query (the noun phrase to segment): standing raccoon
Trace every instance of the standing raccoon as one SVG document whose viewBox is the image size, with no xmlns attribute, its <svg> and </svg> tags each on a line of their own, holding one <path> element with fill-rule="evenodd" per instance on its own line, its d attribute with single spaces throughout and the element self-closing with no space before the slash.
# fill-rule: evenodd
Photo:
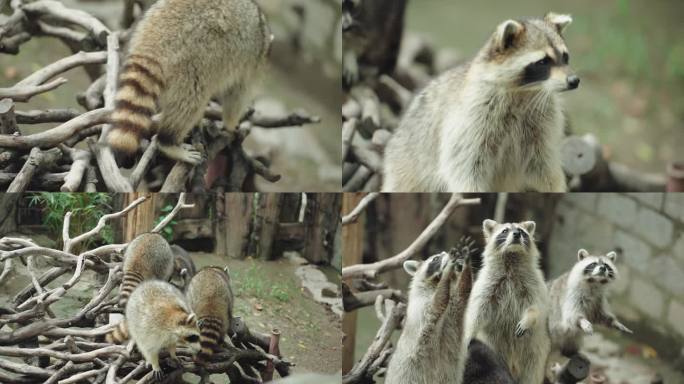
<svg viewBox="0 0 684 384">
<path fill-rule="evenodd" d="M 466 259 L 462 272 L 458 274 L 457 260 L 445 252 L 429 257 L 425 262 L 409 261 L 404 262 L 404 268 L 412 277 L 409 293 L 408 304 L 404 326 L 395 351 L 388 366 L 386 380 L 386 384 L 421 384 L 445 383 L 461 384 L 466 355 L 462 342 L 463 332 L 463 318 L 472 282 L 470 263 Z"/>
<path fill-rule="evenodd" d="M 447 191 L 471 192 L 514 191 L 564 192 L 566 188 L 565 176 L 561 166 L 560 147 L 564 125 L 564 118 L 557 92 L 578 88 L 579 78 L 568 68 L 569 54 L 561 33 L 572 20 L 570 16 L 549 13 L 542 19 L 507 20 L 498 26 L 489 40 L 472 61 L 448 71 L 433 81 L 414 99 L 385 150 L 383 192 L 424 192 Z"/>
<path fill-rule="evenodd" d="M 168 243 L 163 236 L 157 233 L 145 233 L 138 236 L 129 243 L 124 253 L 123 270 L 123 277 L 119 295 L 119 306 L 125 307 L 129 297 L 136 287 L 142 282 L 146 280 L 157 279 L 167 281 L 172 275 L 174 268 L 174 255 Z"/>
<path fill-rule="evenodd" d="M 218 267 L 207 267 L 199 271 L 191 280 L 186 292 L 186 296 L 191 308 L 197 316 L 201 339 L 200 337 L 201 350 L 197 357 L 197 361 L 206 362 L 212 355 L 214 351 L 222 341 L 227 332 L 231 328 L 233 304 L 234 300 L 230 282 L 230 278 L 227 269 L 222 269 Z"/>
<path fill-rule="evenodd" d="M 550 294 L 552 302 L 549 320 L 549 327 L 553 350 L 560 350 L 564 356 L 569 357 L 579 352 L 581 346 L 583 334 L 593 334 L 593 324 L 599 324 L 615 328 L 623 332 L 632 333 L 630 329 L 620 323 L 610 309 L 606 296 L 605 288 L 619 276 L 615 264 L 617 255 L 614 251 L 604 255 L 590 255 L 585 249 L 579 249 L 578 254 L 578 261 L 570 271 L 558 277 L 550 283 Z"/>
<path fill-rule="evenodd" d="M 271 43 L 271 35 L 263 14 L 253 0 L 158 0 L 147 12 L 135 30 L 127 57 L 120 76 L 114 111 L 111 116 L 112 128 L 108 137 L 109 144 L 119 153 L 131 155 L 137 152 L 142 137 L 152 137 L 152 116 L 161 108 L 162 116 L 156 132 L 160 151 L 172 159 L 197 165 L 202 159 L 201 154 L 182 144 L 189 131 L 199 122 L 211 97 L 218 96 L 223 104 L 223 118 L 226 128 L 230 130 L 237 126 L 249 86 L 264 63 Z"/>
<path fill-rule="evenodd" d="M 539 252 L 534 241 L 535 222 L 531 221 L 516 223 L 498 223 L 492 220 L 485 220 L 483 224 L 486 246 L 483 255 L 483 266 L 474 282 L 467 309 L 466 320 L 466 344 L 476 337 L 502 355 L 515 380 L 522 384 L 542 384 L 546 362 L 550 349 L 550 342 L 547 326 L 549 296 L 539 264 Z"/>
<path fill-rule="evenodd" d="M 125 316 L 128 333 L 147 362 L 152 366 L 154 378 L 158 381 L 162 380 L 163 374 L 159 364 L 159 354 L 163 349 L 167 349 L 172 359 L 178 362 L 176 347 L 180 345 L 189 347 L 191 353 L 196 354 L 200 349 L 200 334 L 195 315 L 181 292 L 170 284 L 162 281 L 154 280 L 143 282 L 133 291 L 125 311 Z"/>
</svg>

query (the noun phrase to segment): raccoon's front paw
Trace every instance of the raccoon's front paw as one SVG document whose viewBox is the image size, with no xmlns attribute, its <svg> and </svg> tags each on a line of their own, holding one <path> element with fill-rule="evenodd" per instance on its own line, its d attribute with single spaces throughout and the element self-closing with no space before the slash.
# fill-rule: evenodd
<svg viewBox="0 0 684 384">
<path fill-rule="evenodd" d="M 529 330 L 523 323 L 522 321 L 518 323 L 516 327 L 515 334 L 517 337 L 521 337 L 526 334 Z"/>
<path fill-rule="evenodd" d="M 586 319 L 580 319 L 579 321 L 579 325 L 580 327 L 586 334 L 591 335 L 593 334 L 593 327 L 591 323 Z"/>
<path fill-rule="evenodd" d="M 169 357 L 167 361 L 168 364 L 171 368 L 176 369 L 181 368 L 182 366 L 182 362 L 179 357 L 172 358 L 174 357 Z"/>
<path fill-rule="evenodd" d="M 153 370 L 153 378 L 155 382 L 162 382 L 163 378 L 164 378 L 164 374 L 162 370 Z"/>
<path fill-rule="evenodd" d="M 613 320 L 613 327 L 621 331 L 626 333 L 633 334 L 633 332 L 632 330 L 628 328 L 617 320 Z"/>
</svg>

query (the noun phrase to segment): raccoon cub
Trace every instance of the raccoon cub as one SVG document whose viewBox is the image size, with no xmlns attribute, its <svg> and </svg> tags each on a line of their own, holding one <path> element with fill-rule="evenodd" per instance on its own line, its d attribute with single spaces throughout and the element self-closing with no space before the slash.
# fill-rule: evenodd
<svg viewBox="0 0 684 384">
<path fill-rule="evenodd" d="M 620 323 L 610 309 L 606 296 L 605 288 L 619 276 L 615 264 L 617 256 L 616 252 L 610 252 L 605 255 L 590 255 L 585 249 L 579 249 L 578 254 L 578 261 L 571 270 L 552 281 L 549 289 L 552 302 L 549 320 L 549 329 L 554 350 L 560 350 L 564 356 L 570 357 L 578 352 L 581 346 L 583 334 L 593 334 L 593 323 L 612 327 L 624 332 L 633 333 L 629 328 Z"/>
<path fill-rule="evenodd" d="M 160 108 L 162 116 L 156 132 L 160 151 L 172 159 L 193 164 L 200 163 L 202 155 L 182 144 L 188 133 L 200 120 L 211 97 L 218 96 L 222 99 L 224 123 L 227 129 L 236 129 L 249 87 L 266 60 L 272 37 L 264 16 L 253 0 L 158 0 L 147 12 L 136 28 L 131 41 L 129 52 L 120 75 L 114 113 L 110 116 L 113 126 L 108 137 L 109 145 L 121 154 L 132 155 L 138 150 L 141 138 L 153 136 L 152 117 Z"/>
<path fill-rule="evenodd" d="M 191 280 L 187 288 L 186 295 L 191 308 L 197 316 L 201 336 L 200 340 L 201 350 L 196 359 L 200 362 L 205 362 L 212 356 L 213 352 L 223 340 L 228 330 L 231 329 L 233 304 L 234 300 L 228 270 L 217 267 L 207 267 L 200 270 Z"/>
<path fill-rule="evenodd" d="M 159 354 L 163 349 L 167 349 L 171 357 L 177 362 L 176 349 L 177 345 L 187 346 L 194 355 L 200 350 L 200 331 L 197 324 L 196 318 L 182 293 L 170 284 L 166 282 L 155 280 L 142 282 L 132 293 L 125 311 L 125 318 L 128 331 L 137 348 L 152 367 L 154 378 L 158 381 L 162 380 L 163 374 L 159 364 Z"/>
<path fill-rule="evenodd" d="M 177 275 L 181 279 L 183 287 L 187 287 L 190 280 L 196 273 L 196 268 L 194 263 L 190 255 L 186 250 L 181 247 L 177 245 L 170 245 L 171 249 L 174 255 L 174 275 Z"/>
<path fill-rule="evenodd" d="M 412 277 L 409 292 L 407 311 L 402 333 L 387 369 L 386 384 L 406 384 L 461 383 L 465 361 L 465 353 L 462 342 L 463 330 L 462 321 L 472 281 L 469 260 L 466 260 L 460 275 L 458 262 L 452 255 L 444 252 L 429 257 L 426 261 L 405 261 L 404 268 Z"/>
<path fill-rule="evenodd" d="M 501 354 L 515 380 L 520 383 L 533 384 L 542 384 L 547 359 L 550 349 L 550 341 L 547 328 L 549 297 L 542 273 L 539 267 L 539 253 L 534 240 L 535 223 L 531 221 L 516 223 L 498 223 L 492 220 L 484 220 L 483 227 L 486 243 L 483 255 L 483 265 L 473 285 L 465 319 L 466 343 L 474 338 L 478 338 L 497 352 Z"/>
<path fill-rule="evenodd" d="M 569 52 L 561 33 L 572 20 L 570 16 L 549 13 L 545 17 L 505 21 L 499 25 L 484 46 L 471 61 L 448 71 L 431 82 L 412 102 L 385 149 L 383 192 L 430 192 L 443 191 L 466 192 L 516 191 L 562 192 L 566 191 L 566 180 L 561 166 L 560 147 L 564 125 L 564 116 L 557 93 L 579 87 L 579 78 L 568 68 Z"/>
<path fill-rule="evenodd" d="M 153 279 L 157 279 L 166 281 L 171 277 L 174 267 L 174 255 L 168 243 L 161 234 L 153 233 L 145 233 L 138 236 L 129 243 L 124 253 L 123 270 L 123 278 L 120 290 L 119 306 L 125 307 L 131 293 L 142 281 Z"/>
</svg>

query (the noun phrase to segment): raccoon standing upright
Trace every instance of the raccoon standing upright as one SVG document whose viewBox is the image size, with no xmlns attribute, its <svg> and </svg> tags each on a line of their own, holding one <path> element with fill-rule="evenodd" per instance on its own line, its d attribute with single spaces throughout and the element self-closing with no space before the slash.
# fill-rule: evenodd
<svg viewBox="0 0 684 384">
<path fill-rule="evenodd" d="M 570 16 L 550 13 L 541 19 L 508 20 L 500 24 L 485 45 L 471 61 L 448 71 L 431 82 L 411 103 L 385 150 L 383 192 L 432 192 L 443 191 L 466 192 L 516 191 L 562 192 L 566 191 L 566 182 L 561 163 L 560 153 L 564 124 L 564 116 L 557 92 L 578 88 L 579 79 L 568 67 L 569 53 L 561 33 L 572 20 Z"/>
<path fill-rule="evenodd" d="M 457 260 L 451 255 L 444 252 L 429 257 L 425 262 L 411 261 L 404 262 L 404 268 L 412 277 L 409 293 L 408 304 L 403 330 L 388 366 L 386 380 L 386 384 L 431 384 L 435 383 L 454 384 L 462 383 L 466 354 L 466 349 L 462 343 L 463 331 L 463 320 L 472 282 L 470 263 L 466 259 L 462 272 L 458 273 Z"/>
<path fill-rule="evenodd" d="M 155 233 L 145 233 L 138 236 L 129 243 L 124 252 L 123 271 L 123 277 L 119 294 L 119 306 L 125 307 L 130 295 L 140 283 L 146 280 L 156 279 L 167 281 L 172 276 L 174 268 L 174 255 L 167 241 L 161 234 Z"/>
<path fill-rule="evenodd" d="M 159 354 L 163 349 L 167 350 L 174 361 L 178 362 L 176 351 L 177 346 L 187 346 L 193 355 L 200 351 L 200 334 L 195 315 L 181 292 L 169 283 L 157 280 L 144 281 L 133 291 L 125 311 L 125 323 L 131 338 L 147 362 L 152 366 L 154 378 L 159 382 L 164 377 L 159 362 Z"/>
<path fill-rule="evenodd" d="M 191 308 L 197 316 L 201 336 L 200 340 L 201 350 L 195 359 L 199 362 L 206 362 L 211 356 L 231 327 L 234 300 L 228 268 L 223 269 L 216 267 L 206 267 L 201 270 L 191 279 L 186 291 L 186 295 Z"/>
<path fill-rule="evenodd" d="M 551 310 L 549 318 L 549 327 L 553 350 L 559 350 L 564 356 L 569 357 L 579 352 L 582 342 L 582 334 L 593 334 L 593 324 L 599 324 L 617 329 L 624 332 L 633 333 L 630 329 L 620 323 L 609 307 L 605 291 L 608 285 L 618 278 L 618 271 L 615 264 L 618 255 L 614 252 L 610 252 L 605 255 L 592 255 L 584 249 L 579 249 L 578 254 L 578 261 L 570 271 L 558 277 L 550 283 Z"/>
<path fill-rule="evenodd" d="M 516 223 L 498 223 L 492 220 L 484 220 L 483 227 L 486 243 L 483 255 L 483 266 L 474 282 L 467 308 L 465 321 L 466 343 L 475 338 L 479 339 L 501 354 L 516 381 L 522 384 L 541 384 L 544 377 L 546 363 L 550 349 L 550 341 L 547 326 L 549 296 L 539 264 L 539 254 L 534 238 L 535 223 L 531 221 Z"/>
<path fill-rule="evenodd" d="M 112 128 L 108 137 L 109 144 L 118 152 L 129 156 L 138 151 L 141 138 L 152 136 L 152 116 L 161 108 L 162 116 L 156 132 L 160 151 L 172 159 L 193 164 L 199 163 L 203 156 L 182 143 L 195 124 L 199 122 L 211 97 L 218 96 L 223 103 L 223 118 L 226 129 L 231 130 L 237 127 L 250 85 L 263 65 L 271 44 L 272 37 L 264 16 L 254 0 L 158 0 L 146 13 L 134 32 L 129 51 L 120 75 L 114 111 L 111 116 Z"/>
</svg>

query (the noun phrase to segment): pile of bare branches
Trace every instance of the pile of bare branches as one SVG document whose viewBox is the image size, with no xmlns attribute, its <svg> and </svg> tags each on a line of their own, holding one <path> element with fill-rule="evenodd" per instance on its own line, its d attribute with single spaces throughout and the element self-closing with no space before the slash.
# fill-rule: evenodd
<svg viewBox="0 0 684 384">
<path fill-rule="evenodd" d="M 10 192 L 20 192 L 28 189 L 38 190 L 131 192 L 145 184 L 145 189 L 164 192 L 177 192 L 187 190 L 202 192 L 206 190 L 205 175 L 209 167 L 222 169 L 212 186 L 225 191 L 240 191 L 251 188 L 256 174 L 273 183 L 281 178 L 269 169 L 269 159 L 255 159 L 244 151 L 242 144 L 253 127 L 274 128 L 297 126 L 320 122 L 319 118 L 304 112 L 283 113 L 273 111 L 251 110 L 245 113 L 237 130 L 225 129 L 221 118 L 220 107 L 213 100 L 207 107 L 203 120 L 193 131 L 190 142 L 209 159 L 196 167 L 155 158 L 158 151 L 155 138 L 144 144 L 144 151 L 130 175 L 124 176 L 105 140 L 110 127 L 106 123 L 113 106 L 121 55 L 120 45 L 126 43 L 132 30 L 112 31 L 95 17 L 81 10 L 66 8 L 61 2 L 54 0 L 23 1 L 10 0 L 12 14 L 0 26 L 0 53 L 18 54 L 22 44 L 36 37 L 50 36 L 61 40 L 74 54 L 43 67 L 9 88 L 0 88 L 0 187 Z M 75 67 L 84 67 L 92 82 L 87 89 L 75 97 L 85 112 L 69 108 L 41 110 L 18 110 L 15 103 L 28 102 L 32 97 L 54 90 L 68 81 L 59 75 Z M 36 134 L 23 135 L 19 124 L 57 123 L 55 127 Z M 135 3 L 129 0 L 127 11 Z M 219 157 L 222 164 L 213 164 Z"/>
<path fill-rule="evenodd" d="M 10 307 L 0 309 L 0 382 L 13 383 L 55 383 L 66 384 L 86 381 L 91 383 L 122 384 L 134 379 L 141 383 L 153 382 L 152 374 L 143 357 L 132 348 L 132 342 L 125 346 L 110 344 L 104 341 L 104 336 L 115 328 L 122 311 L 117 305 L 118 297 L 114 292 L 121 282 L 122 274 L 121 251 L 127 244 L 110 244 L 77 253 L 73 250 L 82 248 L 86 240 L 98 235 L 109 221 L 127 215 L 148 198 L 142 196 L 121 211 L 103 216 L 94 228 L 73 238 L 69 235 L 70 213 L 65 216 L 63 231 L 63 248 L 59 250 L 42 247 L 28 239 L 4 237 L 0 241 L 0 261 L 4 266 L 0 275 L 0 286 L 12 275 L 13 263 L 22 259 L 32 282 L 15 294 Z M 275 329 L 271 336 L 252 332 L 239 317 L 233 320 L 232 339 L 204 366 L 194 364 L 188 350 L 178 349 L 183 364 L 166 375 L 163 382 L 176 382 L 184 372 L 190 372 L 201 376 L 204 383 L 209 374 L 226 374 L 232 383 L 260 383 L 271 380 L 275 370 L 282 376 L 288 376 L 290 364 L 281 359 L 279 351 L 279 332 Z M 71 289 L 84 291 L 90 287 L 82 281 L 84 271 L 93 271 L 98 278 L 99 288 L 91 300 L 76 313 L 65 317 L 56 316 L 51 306 L 68 297 Z M 160 232 L 181 209 L 194 207 L 186 202 L 182 193 L 175 207 L 151 232 Z M 35 261 L 39 258 L 43 259 L 52 267 L 40 274 L 36 271 Z M 48 284 L 60 278 L 69 278 L 66 282 L 49 289 Z"/>
<path fill-rule="evenodd" d="M 458 207 L 481 204 L 479 198 L 466 199 L 461 194 L 454 194 L 440 212 L 411 244 L 403 251 L 391 257 L 373 263 L 345 266 L 342 271 L 343 283 L 342 281 L 344 312 L 351 312 L 360 308 L 373 305 L 381 325 L 373 341 L 364 355 L 343 378 L 343 384 L 360 383 L 373 383 L 375 374 L 382 375 L 392 355 L 393 347 L 390 339 L 395 330 L 401 329 L 406 309 L 406 294 L 400 290 L 388 287 L 386 283 L 374 281 L 378 274 L 400 268 L 405 261 L 418 254 L 443 227 Z M 377 196 L 374 192 L 366 196 L 342 221 L 343 225 L 349 225 L 355 222 L 358 217 Z M 474 251 L 472 242 L 468 239 L 464 239 L 455 247 L 456 251 L 469 254 Z"/>
<path fill-rule="evenodd" d="M 384 149 L 415 93 L 426 86 L 432 79 L 441 73 L 461 63 L 458 53 L 448 49 L 437 49 L 426 39 L 402 31 L 405 0 L 378 0 L 353 6 L 354 0 L 345 0 L 343 4 L 350 4 L 344 9 L 348 27 L 344 34 L 345 42 L 344 80 L 346 87 L 346 99 L 342 107 L 343 125 L 342 129 L 343 161 L 343 191 L 378 191 L 381 185 L 382 166 Z M 666 177 L 662 174 L 652 174 L 638 171 L 610 160 L 594 136 L 570 136 L 565 139 L 561 149 L 564 169 L 570 181 L 570 190 L 575 191 L 615 191 L 650 192 L 665 191 Z M 401 38 L 402 32 L 407 34 L 402 40 L 389 45 L 377 41 Z M 379 13 L 373 7 L 381 7 L 385 10 Z M 393 36 L 387 35 L 390 30 Z"/>
</svg>

